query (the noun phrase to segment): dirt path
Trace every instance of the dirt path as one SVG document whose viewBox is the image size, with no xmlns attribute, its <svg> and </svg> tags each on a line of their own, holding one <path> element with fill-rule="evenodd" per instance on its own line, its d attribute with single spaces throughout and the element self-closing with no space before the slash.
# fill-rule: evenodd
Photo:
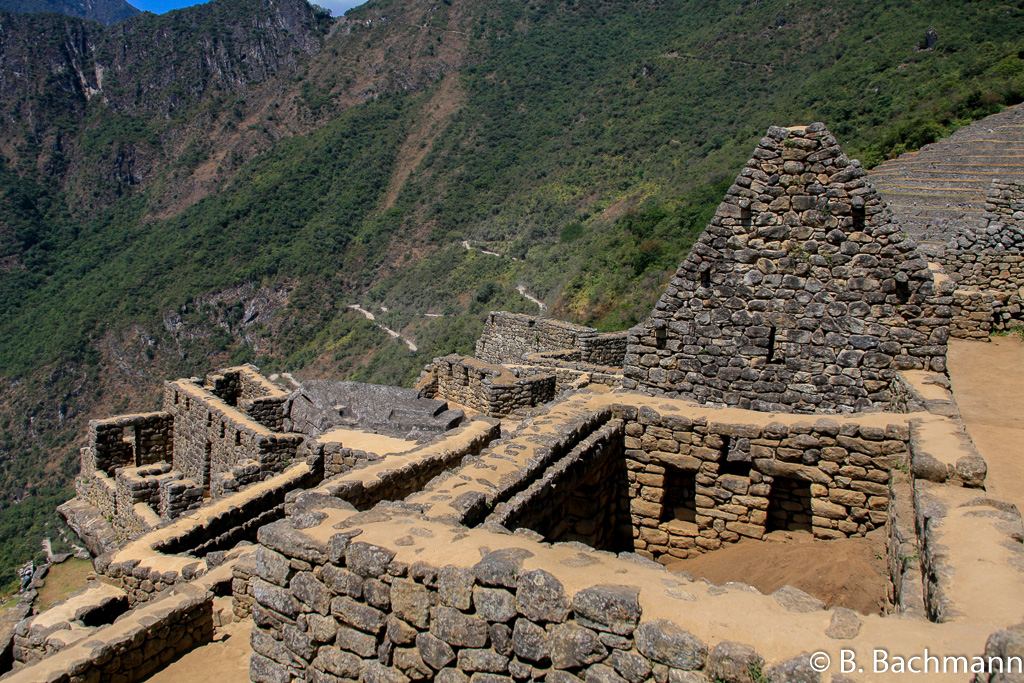
<svg viewBox="0 0 1024 683">
<path fill-rule="evenodd" d="M 1018 336 L 996 337 L 989 343 L 950 339 L 948 353 L 948 365 L 953 391 L 966 427 L 980 454 L 988 464 L 986 487 L 991 497 L 1013 503 L 1024 510 L 1024 384 L 1024 344 Z"/>
<path fill-rule="evenodd" d="M 518 285 L 517 290 L 521 296 L 537 305 L 541 311 L 547 310 L 547 306 L 543 302 L 529 294 L 528 294 L 524 285 Z"/>
<path fill-rule="evenodd" d="M 403 342 L 410 350 L 415 352 L 419 349 L 414 342 L 400 333 L 385 326 L 379 323 L 375 322 L 376 326 L 384 331 L 394 338 Z M 348 307 L 364 315 L 369 321 L 375 321 L 375 315 L 357 304 L 353 304 Z"/>
</svg>

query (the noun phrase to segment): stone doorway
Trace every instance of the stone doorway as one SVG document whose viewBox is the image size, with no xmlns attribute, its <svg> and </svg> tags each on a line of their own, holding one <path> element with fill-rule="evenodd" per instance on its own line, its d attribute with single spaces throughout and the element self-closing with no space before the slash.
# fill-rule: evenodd
<svg viewBox="0 0 1024 683">
<path fill-rule="evenodd" d="M 779 530 L 792 531 L 812 531 L 811 491 L 809 482 L 785 477 L 775 476 L 772 481 L 766 523 L 766 532 Z"/>
</svg>

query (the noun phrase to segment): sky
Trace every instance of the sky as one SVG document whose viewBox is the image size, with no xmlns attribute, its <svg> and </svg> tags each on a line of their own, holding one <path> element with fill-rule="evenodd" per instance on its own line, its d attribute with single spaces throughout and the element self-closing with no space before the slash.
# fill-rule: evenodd
<svg viewBox="0 0 1024 683">
<path fill-rule="evenodd" d="M 174 9 L 191 6 L 199 3 L 192 0 L 127 0 L 130 4 L 141 10 L 162 14 Z M 315 3 L 330 10 L 334 16 L 340 16 L 347 10 L 363 3 L 366 0 L 314 0 Z"/>
</svg>

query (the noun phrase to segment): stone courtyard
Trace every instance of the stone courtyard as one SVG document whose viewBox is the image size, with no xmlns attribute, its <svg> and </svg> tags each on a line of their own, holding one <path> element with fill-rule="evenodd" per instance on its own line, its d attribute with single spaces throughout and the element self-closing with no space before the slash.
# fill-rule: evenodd
<svg viewBox="0 0 1024 683">
<path fill-rule="evenodd" d="M 971 383 L 973 359 L 997 352 L 1024 359 L 1018 339 L 991 337 L 1019 327 L 1024 194 L 1013 180 L 993 182 L 981 226 L 959 227 L 942 248 L 923 250 L 823 124 L 768 130 L 649 317 L 630 331 L 608 333 L 541 317 L 491 312 L 473 356 L 448 355 L 427 365 L 414 389 L 311 380 L 288 392 L 245 365 L 166 383 L 162 411 L 92 421 L 73 500 L 60 509 L 95 557 L 96 578 L 73 597 L 19 623 L 10 642 L 13 681 L 137 681 L 156 676 L 194 677 L 244 658 L 243 679 L 266 683 L 544 680 L 553 682 L 894 681 L 903 671 L 870 672 L 872 653 L 882 647 L 895 658 L 931 653 L 964 659 L 957 673 L 929 673 L 926 680 L 1024 681 L 1024 554 L 1020 479 L 1013 437 L 986 441 L 987 415 L 1005 414 L 1009 430 L 1024 428 L 1018 364 L 1002 379 L 1005 405 L 978 412 L 985 390 Z M 758 548 L 780 534 L 804 537 L 827 553 L 852 538 L 883 538 L 885 609 L 871 615 L 832 605 L 788 584 L 767 594 L 744 582 L 715 583 L 667 566 L 735 546 Z M 840 671 L 841 650 L 854 651 L 861 670 Z"/>
</svg>

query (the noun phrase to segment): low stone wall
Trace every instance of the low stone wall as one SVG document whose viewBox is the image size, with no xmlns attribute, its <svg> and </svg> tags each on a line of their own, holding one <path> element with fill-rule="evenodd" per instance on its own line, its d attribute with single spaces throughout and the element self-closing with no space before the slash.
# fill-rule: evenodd
<svg viewBox="0 0 1024 683">
<path fill-rule="evenodd" d="M 467 458 L 461 466 L 438 476 L 420 491 L 407 497 L 406 502 L 420 507 L 428 517 L 471 526 L 479 525 L 499 505 L 527 488 L 550 467 L 567 455 L 591 434 L 600 429 L 613 418 L 609 407 L 593 408 L 581 398 L 558 403 L 549 409 L 539 409 L 506 439 L 499 441 L 475 458 Z"/>
<path fill-rule="evenodd" d="M 910 475 L 900 470 L 891 472 L 888 517 L 886 526 L 888 578 L 887 603 L 893 612 L 910 618 L 923 619 L 927 618 L 924 602 L 922 572 L 919 549 L 920 541 L 917 534 L 913 487 Z"/>
<path fill-rule="evenodd" d="M 1008 293 L 1017 293 L 1024 284 L 1024 254 L 1016 253 L 985 251 L 967 251 L 952 249 L 947 249 L 936 255 L 936 260 L 942 265 L 944 270 L 960 288 L 975 288 L 986 291 L 990 290 Z"/>
<path fill-rule="evenodd" d="M 564 683 L 579 681 L 684 681 L 818 680 L 808 667 L 806 654 L 768 666 L 765 657 L 746 644 L 724 641 L 713 646 L 680 624 L 708 588 L 676 578 L 657 566 L 647 567 L 575 544 L 551 547 L 520 537 L 465 530 L 417 518 L 413 512 L 395 521 L 388 507 L 344 518 L 342 510 L 313 513 L 279 522 L 261 530 L 255 561 L 251 680 L 260 683 L 292 680 L 457 681 L 543 680 Z M 828 625 L 820 602 L 789 586 L 772 596 L 746 595 L 760 600 L 758 615 L 772 614 L 777 627 L 785 621 Z M 846 618 L 856 634 L 861 621 L 851 612 Z"/>
<path fill-rule="evenodd" d="M 346 448 L 340 443 L 324 443 L 313 446 L 322 448 L 324 461 L 325 479 L 341 474 L 361 465 L 381 460 L 384 456 L 356 449 Z"/>
<path fill-rule="evenodd" d="M 519 363 L 530 353 L 570 350 L 576 354 L 576 360 L 589 364 L 609 366 L 621 368 L 626 351 L 627 332 L 601 333 L 592 328 L 577 325 L 563 321 L 505 312 L 491 312 L 476 345 L 475 356 L 487 362 L 500 364 Z"/>
<path fill-rule="evenodd" d="M 621 458 L 624 424 L 622 420 L 612 420 L 584 439 L 545 471 L 533 484 L 507 501 L 499 504 L 484 522 L 498 524 L 510 529 L 526 528 L 538 533 L 548 542 L 571 541 L 582 542 L 593 548 L 618 552 L 632 548 L 632 530 L 630 526 L 625 465 Z"/>
<path fill-rule="evenodd" d="M 326 505 L 335 505 L 340 501 L 357 509 L 366 509 L 383 500 L 400 500 L 422 489 L 426 483 L 456 465 L 466 457 L 478 454 L 500 436 L 500 423 L 494 419 L 477 417 L 447 433 L 445 438 L 399 455 L 383 456 L 377 460 L 363 462 L 342 474 L 329 478 L 317 487 L 307 491 L 300 491 L 288 496 L 288 511 L 293 512 Z"/>
<path fill-rule="evenodd" d="M 204 558 L 212 553 L 233 548 L 241 541 L 254 539 L 258 528 L 285 516 L 285 495 L 294 489 L 314 486 L 321 478 L 318 462 L 293 465 L 284 473 L 253 485 L 236 494 L 224 497 L 142 536 L 110 553 L 96 559 L 96 570 L 113 580 L 125 590 L 132 605 L 148 601 L 156 594 L 168 587 L 191 581 L 204 574 L 208 568 Z"/>
<path fill-rule="evenodd" d="M 526 364 L 505 364 L 506 367 L 521 377 L 526 377 L 554 373 L 556 379 L 555 392 L 559 395 L 567 391 L 572 391 L 593 384 L 616 388 L 621 387 L 623 379 L 621 367 L 594 365 L 571 359 L 576 352 L 556 351 L 558 352 L 539 352 L 525 356 Z"/>
<path fill-rule="evenodd" d="M 304 462 L 281 474 L 262 483 L 266 485 L 251 487 L 233 496 L 222 498 L 221 501 L 231 501 L 227 506 L 211 505 L 197 521 L 202 520 L 202 524 L 188 524 L 172 531 L 153 549 L 165 554 L 176 554 L 185 553 L 199 558 L 210 552 L 231 548 L 239 541 L 252 537 L 260 526 L 283 516 L 285 498 L 288 492 L 313 485 L 319 477 Z"/>
<path fill-rule="evenodd" d="M 1024 316 L 1022 316 L 1022 302 L 1019 294 L 993 291 L 955 290 L 953 297 L 953 317 L 950 327 L 950 336 L 957 338 L 987 341 L 991 334 L 1024 327 Z"/>
<path fill-rule="evenodd" d="M 432 377 L 432 382 L 421 383 L 421 391 L 431 397 L 453 402 L 492 417 L 498 417 L 510 414 L 516 411 L 530 408 L 553 399 L 555 395 L 556 377 L 552 374 L 543 374 L 531 377 L 517 377 L 506 368 L 472 358 L 455 354 L 435 359 L 426 374 Z"/>
<path fill-rule="evenodd" d="M 975 230 L 962 229 L 950 245 L 951 249 L 963 252 L 999 252 L 1018 255 L 1024 253 L 1024 184 L 1018 181 L 996 180 L 991 185 L 988 191 L 981 227 Z M 991 277 L 991 273 L 978 275 L 985 277 Z"/>
<path fill-rule="evenodd" d="M 905 423 L 886 424 L 879 419 L 869 424 L 820 418 L 813 422 L 754 421 L 748 412 L 749 422 L 717 421 L 714 412 L 687 415 L 682 411 L 659 411 L 647 406 L 627 411 L 625 450 L 636 552 L 656 559 L 667 555 L 684 558 L 719 548 L 723 542 L 736 542 L 742 537 L 760 539 L 772 529 L 804 529 L 823 539 L 860 535 L 885 524 L 887 517 L 890 470 L 908 461 L 910 430 Z"/>
<path fill-rule="evenodd" d="M 128 610 L 128 602 L 126 594 L 118 588 L 97 582 L 92 582 L 84 588 L 74 593 L 64 600 L 53 605 L 42 613 L 26 618 L 17 624 L 14 631 L 13 660 L 18 667 L 32 664 L 66 648 L 70 645 L 92 635 L 100 626 L 112 623 L 116 617 Z"/>
<path fill-rule="evenodd" d="M 213 635 L 213 594 L 192 586 L 184 585 L 174 589 L 163 598 L 141 608 L 113 624 L 89 634 L 89 638 L 35 664 L 19 669 L 4 679 L 12 683 L 37 683 L 41 681 L 56 683 L 70 683 L 74 681 L 122 681 L 128 683 L 144 680 L 170 662 L 198 645 L 209 642 Z"/>
</svg>

